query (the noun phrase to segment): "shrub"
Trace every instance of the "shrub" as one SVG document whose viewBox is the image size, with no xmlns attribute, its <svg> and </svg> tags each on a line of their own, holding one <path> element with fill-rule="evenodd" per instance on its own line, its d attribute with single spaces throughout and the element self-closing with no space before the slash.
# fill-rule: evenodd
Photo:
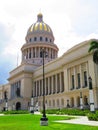
<svg viewBox="0 0 98 130">
<path fill-rule="evenodd" d="M 98 111 L 94 112 L 96 113 L 88 113 L 87 115 L 89 120 L 91 120 L 98 121 Z"/>
<path fill-rule="evenodd" d="M 28 114 L 29 112 L 25 110 L 20 110 L 18 111 L 14 110 L 12 111 L 5 111 L 2 113 L 7 114 Z"/>
<path fill-rule="evenodd" d="M 89 114 L 89 110 L 85 110 L 75 109 L 68 108 L 70 109 L 65 108 L 67 109 L 56 109 L 46 110 L 46 113 L 49 114 L 59 114 L 64 115 L 65 114 L 70 115 L 74 115 L 83 116 L 87 115 L 88 112 Z"/>
</svg>

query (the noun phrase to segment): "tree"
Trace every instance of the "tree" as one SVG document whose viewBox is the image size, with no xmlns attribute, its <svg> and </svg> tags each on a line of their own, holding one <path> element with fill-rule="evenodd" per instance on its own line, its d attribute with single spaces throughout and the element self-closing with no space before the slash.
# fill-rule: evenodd
<svg viewBox="0 0 98 130">
<path fill-rule="evenodd" d="M 89 54 L 91 52 L 93 52 L 93 60 L 95 64 L 98 64 L 98 41 L 94 40 L 92 42 L 91 40 L 89 51 L 88 49 Z"/>
</svg>

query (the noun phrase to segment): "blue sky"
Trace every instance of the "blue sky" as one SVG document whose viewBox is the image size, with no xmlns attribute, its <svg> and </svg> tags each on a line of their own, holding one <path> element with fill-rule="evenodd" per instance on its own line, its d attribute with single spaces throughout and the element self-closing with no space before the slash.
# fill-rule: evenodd
<svg viewBox="0 0 98 130">
<path fill-rule="evenodd" d="M 55 43 L 59 48 L 59 56 L 60 56 L 69 49 L 75 45 L 85 40 L 87 40 L 93 38 L 98 38 L 98 0 L 7 0 L 0 0 L 0 84 L 2 84 L 7 83 L 7 79 L 9 76 L 9 72 L 14 69 L 17 65 L 17 56 L 19 57 L 18 60 L 18 66 L 21 62 L 21 52 L 20 50 L 22 46 L 25 42 L 25 37 L 28 29 L 32 23 L 36 22 L 37 18 L 37 15 L 40 11 L 43 15 L 43 18 L 44 22 L 48 24 L 52 29 L 54 34 L 55 39 Z"/>
</svg>

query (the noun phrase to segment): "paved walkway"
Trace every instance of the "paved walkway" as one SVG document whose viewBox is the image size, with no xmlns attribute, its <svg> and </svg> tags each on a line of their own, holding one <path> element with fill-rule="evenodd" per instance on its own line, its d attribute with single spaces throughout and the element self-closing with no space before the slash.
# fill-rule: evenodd
<svg viewBox="0 0 98 130">
<path fill-rule="evenodd" d="M 56 122 L 65 123 L 78 124 L 88 125 L 93 126 L 98 126 L 98 121 L 93 121 L 87 120 L 89 119 L 85 116 L 75 116 L 76 118 L 75 119 L 67 120 L 55 121 Z M 35 112 L 35 114 L 40 114 L 40 112 Z M 63 116 L 65 115 L 60 115 Z M 59 116 L 58 114 L 57 116 Z M 65 116 L 67 116 L 66 114 Z"/>
<path fill-rule="evenodd" d="M 65 123 L 78 124 L 88 125 L 93 126 L 98 126 L 98 121 L 89 121 L 87 117 L 85 116 L 79 116 L 74 119 L 68 120 L 57 121 L 55 122 Z"/>
<path fill-rule="evenodd" d="M 0 116 L 3 116 L 5 114 L 0 114 Z"/>
</svg>

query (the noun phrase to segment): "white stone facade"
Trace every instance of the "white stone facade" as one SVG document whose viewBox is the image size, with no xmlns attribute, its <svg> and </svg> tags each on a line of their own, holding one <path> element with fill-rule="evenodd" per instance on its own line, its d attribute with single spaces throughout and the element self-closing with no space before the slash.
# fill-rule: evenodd
<svg viewBox="0 0 98 130">
<path fill-rule="evenodd" d="M 80 108 L 81 102 L 81 92 L 82 94 L 82 102 L 83 108 L 89 108 L 90 102 L 89 97 L 89 84 L 88 77 L 91 76 L 92 78 L 93 89 L 94 95 L 94 105 L 97 110 L 98 106 L 98 66 L 93 62 L 92 58 L 92 54 L 89 54 L 88 51 L 92 39 L 78 44 L 70 49 L 66 52 L 60 57 L 58 59 L 58 50 L 59 50 L 56 44 L 54 44 L 54 38 L 53 33 L 51 29 L 48 25 L 44 23 L 42 18 L 43 18 L 42 14 L 38 14 L 38 18 L 36 23 L 32 24 L 28 30 L 26 37 L 26 42 L 22 47 L 21 49 L 22 53 L 22 60 L 21 65 L 16 68 L 10 72 L 10 75 L 8 79 L 9 83 L 4 85 L 0 86 L 0 110 L 4 110 L 6 105 L 6 99 L 5 101 L 4 93 L 6 92 L 7 96 L 8 108 L 10 110 L 18 110 L 20 109 L 25 110 L 23 109 L 29 110 L 31 105 L 31 97 L 34 102 L 33 103 L 33 107 L 39 109 L 37 110 L 41 110 L 43 107 L 43 62 L 41 54 L 42 49 L 44 48 L 45 52 L 48 54 L 45 58 L 44 75 L 45 73 L 45 103 L 46 109 L 55 109 L 55 108 L 59 109 L 68 107 L 68 106 L 72 108 Z"/>
</svg>

